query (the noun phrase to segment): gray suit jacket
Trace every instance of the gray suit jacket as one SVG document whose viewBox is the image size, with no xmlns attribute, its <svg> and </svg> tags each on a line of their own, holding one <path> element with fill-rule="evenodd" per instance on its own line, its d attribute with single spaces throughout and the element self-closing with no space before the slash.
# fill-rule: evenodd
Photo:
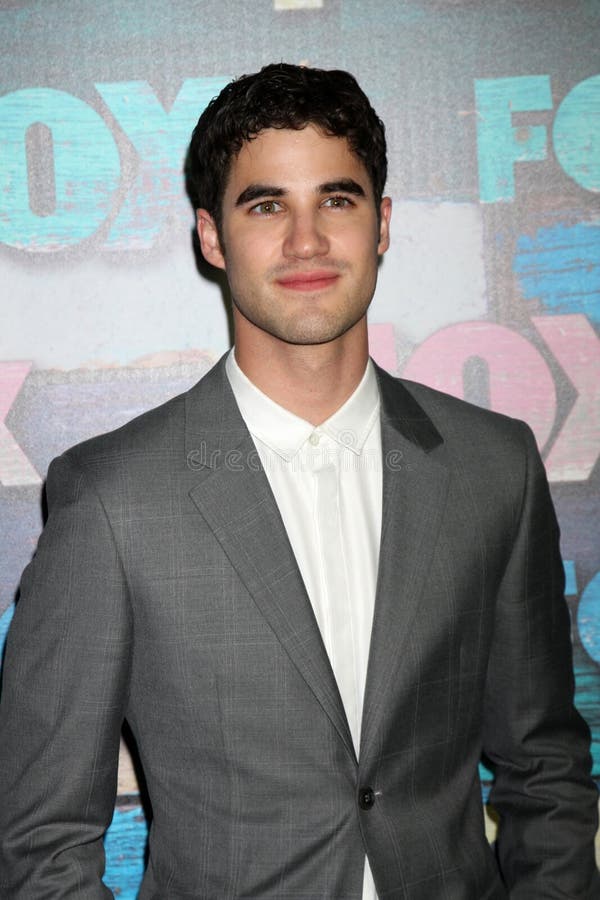
<svg viewBox="0 0 600 900">
<path fill-rule="evenodd" d="M 557 528 L 544 474 L 530 431 L 519 423 L 380 372 L 384 477 L 380 564 L 359 757 L 357 761 L 332 670 L 272 493 L 220 363 L 192 390 L 112 433 L 77 446 L 52 463 L 47 482 L 49 518 L 33 563 L 27 568 L 8 644 L 0 720 L 0 895 L 6 899 L 104 898 L 102 837 L 114 809 L 120 726 L 126 716 L 138 744 L 153 811 L 148 867 L 140 896 L 144 900 L 251 898 L 360 898 L 364 853 L 369 858 L 380 899 L 592 898 L 596 791 L 589 779 L 588 733 L 573 707 L 570 647 Z M 498 768 L 493 800 L 503 818 L 496 858 L 485 840 L 477 763 L 483 749 Z"/>
</svg>

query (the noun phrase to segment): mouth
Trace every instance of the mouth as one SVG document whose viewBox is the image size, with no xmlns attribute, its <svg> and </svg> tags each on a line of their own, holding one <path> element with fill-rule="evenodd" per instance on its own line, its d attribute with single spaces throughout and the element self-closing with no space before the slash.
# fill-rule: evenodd
<svg viewBox="0 0 600 900">
<path fill-rule="evenodd" d="M 340 278 L 339 273 L 330 270 L 317 270 L 293 273 L 278 279 L 277 283 L 284 288 L 296 291 L 312 292 L 325 289 L 333 285 Z"/>
</svg>

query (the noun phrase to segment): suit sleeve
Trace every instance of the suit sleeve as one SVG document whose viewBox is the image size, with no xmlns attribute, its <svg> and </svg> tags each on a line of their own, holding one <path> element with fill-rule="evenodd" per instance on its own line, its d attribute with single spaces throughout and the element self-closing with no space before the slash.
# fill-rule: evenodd
<svg viewBox="0 0 600 900">
<path fill-rule="evenodd" d="M 83 898 L 91 900 L 113 896 L 102 882 L 104 867 L 103 835 L 112 818 L 116 789 L 120 730 L 127 698 L 131 627 L 128 593 L 109 521 L 89 478 L 64 456 L 53 462 L 47 478 L 48 520 L 33 560 L 23 575 L 20 597 L 8 636 L 0 708 L 0 896 L 17 900 Z"/>
<path fill-rule="evenodd" d="M 524 429 L 527 465 L 524 490 L 510 555 L 497 600 L 495 635 L 488 673 L 484 719 L 484 750 L 495 765 L 496 776 L 490 799 L 500 816 L 497 850 L 501 870 L 512 900 L 590 900 L 600 896 L 600 884 L 595 864 L 593 843 L 597 824 L 597 791 L 590 777 L 589 730 L 573 706 L 574 686 L 568 609 L 564 599 L 564 577 L 559 548 L 559 532 L 544 469 L 529 428 Z"/>
</svg>

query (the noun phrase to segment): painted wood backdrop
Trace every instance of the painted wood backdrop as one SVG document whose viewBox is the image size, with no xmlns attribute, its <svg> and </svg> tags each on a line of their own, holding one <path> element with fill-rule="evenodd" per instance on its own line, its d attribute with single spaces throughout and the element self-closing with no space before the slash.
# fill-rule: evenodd
<svg viewBox="0 0 600 900">
<path fill-rule="evenodd" d="M 389 191 L 395 203 L 391 249 L 385 259 L 370 317 L 373 354 L 385 367 L 530 422 L 544 456 L 561 525 L 577 678 L 577 702 L 593 732 L 594 775 L 600 780 L 600 357 L 600 82 L 598 50 L 599 0 L 533 2 L 485 0 L 160 0 L 37 0 L 0 4 L 0 141 L 0 642 L 8 629 L 21 570 L 33 554 L 41 526 L 41 488 L 50 459 L 73 443 L 121 423 L 192 384 L 230 344 L 220 285 L 197 270 L 191 244 L 192 215 L 182 190 L 181 163 L 192 127 L 207 102 L 230 78 L 277 60 L 349 69 L 357 75 L 387 125 L 390 149 Z M 120 898 L 134 898 L 142 874 L 146 825 L 129 756 L 123 753 L 115 818 L 106 838 L 106 882 Z M 484 798 L 489 775 L 482 769 Z"/>
</svg>

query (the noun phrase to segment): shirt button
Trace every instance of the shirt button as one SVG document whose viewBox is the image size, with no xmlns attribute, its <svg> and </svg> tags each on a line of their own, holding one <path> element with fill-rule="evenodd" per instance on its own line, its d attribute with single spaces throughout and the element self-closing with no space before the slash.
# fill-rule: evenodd
<svg viewBox="0 0 600 900">
<path fill-rule="evenodd" d="M 316 432 L 312 432 L 310 436 L 309 437 L 309 443 L 314 447 L 318 446 L 318 445 L 320 441 L 320 435 Z"/>
<path fill-rule="evenodd" d="M 359 807 L 363 810 L 368 811 L 373 807 L 375 800 L 375 795 L 373 790 L 369 787 L 359 788 L 358 799 Z"/>
</svg>

